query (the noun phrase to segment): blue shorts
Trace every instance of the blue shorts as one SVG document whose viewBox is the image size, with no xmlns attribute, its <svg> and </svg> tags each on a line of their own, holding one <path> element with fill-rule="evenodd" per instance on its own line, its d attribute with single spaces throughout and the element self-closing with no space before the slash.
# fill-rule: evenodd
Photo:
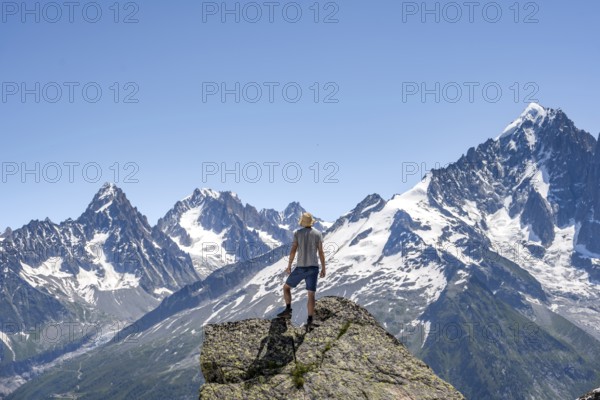
<svg viewBox="0 0 600 400">
<path fill-rule="evenodd" d="M 317 281 L 319 273 L 319 266 L 301 267 L 297 266 L 290 274 L 287 278 L 285 283 L 294 289 L 302 280 L 305 280 L 306 286 L 306 290 L 312 291 L 316 291 Z"/>
</svg>

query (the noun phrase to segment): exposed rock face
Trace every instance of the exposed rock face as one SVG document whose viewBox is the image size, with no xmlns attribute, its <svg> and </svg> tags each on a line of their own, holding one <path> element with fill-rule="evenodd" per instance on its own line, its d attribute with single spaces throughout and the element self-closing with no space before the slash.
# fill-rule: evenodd
<svg viewBox="0 0 600 400">
<path fill-rule="evenodd" d="M 580 210 L 580 215 L 583 221 L 579 233 L 577 243 L 585 246 L 589 250 L 596 253 L 600 252 L 600 243 L 597 239 L 600 232 L 600 225 L 598 222 L 600 219 L 599 209 L 600 211 L 600 142 L 597 141 L 594 156 L 590 164 L 586 183 L 585 184 L 585 192 Z"/>
<path fill-rule="evenodd" d="M 126 320 L 137 319 L 154 308 L 169 293 L 199 279 L 190 259 L 169 237 L 149 224 L 146 217 L 131 204 L 122 190 L 112 183 L 105 183 L 96 194 L 84 213 L 75 220 L 68 219 L 58 224 L 48 219 L 34 220 L 14 231 L 7 229 L 0 241 L 0 320 L 3 324 L 0 330 L 14 334 L 58 321 L 88 321 L 97 312 L 103 313 L 105 317 Z M 31 348 L 22 351 L 27 357 L 32 356 Z M 19 354 L 15 355 L 16 360 L 22 358 L 19 349 L 15 349 Z M 88 308 L 86 312 L 81 311 L 80 307 Z M 36 341 L 42 344 L 49 341 Z"/>
<path fill-rule="evenodd" d="M 363 218 L 366 218 L 370 215 L 375 212 L 381 211 L 385 205 L 386 201 L 378 194 L 370 194 L 364 199 L 353 209 L 338 219 L 327 231 L 334 231 L 345 224 L 345 223 L 358 221 Z"/>
<path fill-rule="evenodd" d="M 555 238 L 554 227 L 552 216 L 552 211 L 543 198 L 538 192 L 532 189 L 524 206 L 523 212 L 521 215 L 521 220 L 524 225 L 530 224 L 533 231 L 539 238 L 543 246 L 549 246 Z"/>
<path fill-rule="evenodd" d="M 325 399 L 329 398 L 360 399 L 463 399 L 462 395 L 449 384 L 437 377 L 427 365 L 410 354 L 406 348 L 394 337 L 384 330 L 366 310 L 350 300 L 338 297 L 328 296 L 318 300 L 315 311 L 315 327 L 309 333 L 283 319 L 266 320 L 262 319 L 252 319 L 205 326 L 205 337 L 200 358 L 202 371 L 206 381 L 200 392 L 200 399 Z"/>
<path fill-rule="evenodd" d="M 600 400 L 600 388 L 593 390 L 590 392 L 578 398 L 577 400 Z"/>
<path fill-rule="evenodd" d="M 204 188 L 197 189 L 189 196 L 178 202 L 157 223 L 157 229 L 171 238 L 183 250 L 191 256 L 194 265 L 202 280 L 212 272 L 230 263 L 252 259 L 266 253 L 279 246 L 291 244 L 294 230 L 300 228 L 297 221 L 306 210 L 297 202 L 292 202 L 282 211 L 267 209 L 258 210 L 250 204 L 244 204 L 236 194 L 228 191 L 221 192 Z M 315 228 L 323 232 L 329 224 L 316 217 Z"/>
</svg>

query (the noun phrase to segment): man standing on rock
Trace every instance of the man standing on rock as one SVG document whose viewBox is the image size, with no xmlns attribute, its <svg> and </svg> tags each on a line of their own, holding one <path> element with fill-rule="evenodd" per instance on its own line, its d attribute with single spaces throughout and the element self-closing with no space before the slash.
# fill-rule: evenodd
<svg viewBox="0 0 600 400">
<path fill-rule="evenodd" d="M 322 239 L 322 233 L 313 227 L 315 221 L 313 217 L 310 213 L 304 212 L 300 218 L 299 223 L 303 228 L 299 229 L 294 232 L 294 237 L 289 257 L 289 261 L 286 270 L 288 276 L 283 288 L 284 299 L 286 306 L 285 310 L 276 315 L 282 317 L 290 318 L 292 314 L 291 301 L 292 303 L 291 288 L 295 288 L 304 279 L 308 296 L 307 302 L 308 316 L 306 327 L 308 329 L 312 326 L 315 302 L 315 295 L 318 277 L 324 278 L 326 273 L 325 260 Z M 292 271 L 292 264 L 295 257 L 297 251 L 298 253 L 298 259 L 296 268 Z M 321 270 L 319 275 L 319 270 L 317 252 L 321 263 Z"/>
</svg>

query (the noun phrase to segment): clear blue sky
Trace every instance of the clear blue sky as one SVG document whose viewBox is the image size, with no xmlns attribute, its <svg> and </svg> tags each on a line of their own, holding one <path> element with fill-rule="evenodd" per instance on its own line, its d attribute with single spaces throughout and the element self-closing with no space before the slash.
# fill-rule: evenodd
<svg viewBox="0 0 600 400">
<path fill-rule="evenodd" d="M 49 218 L 57 222 L 80 214 L 104 181 L 117 181 L 134 205 L 154 223 L 177 201 L 199 187 L 236 191 L 243 201 L 256 206 L 280 209 L 295 199 L 315 214 L 332 221 L 374 191 L 386 198 L 406 190 L 419 181 L 420 173 L 404 176 L 418 164 L 418 172 L 454 161 L 470 147 L 495 136 L 527 106 L 529 92 L 544 106 L 564 109 L 579 127 L 598 135 L 600 118 L 594 98 L 600 89 L 598 31 L 599 2 L 546 0 L 535 3 L 506 1 L 481 3 L 472 10 L 439 4 L 439 15 L 423 13 L 420 2 L 320 2 L 318 17 L 313 2 L 278 2 L 272 17 L 263 5 L 261 18 L 253 24 L 257 10 L 240 2 L 239 24 L 231 14 L 221 23 L 221 1 L 214 3 L 196 1 L 119 3 L 119 16 L 109 2 L 99 1 L 103 13 L 95 24 L 96 9 L 85 2 L 59 10 L 52 3 L 27 1 L 26 11 L 19 3 L 3 2 L 0 43 L 2 94 L 0 101 L 0 157 L 4 174 L 1 185 L 0 229 L 20 227 L 32 219 Z M 218 166 L 234 169 L 236 161 L 240 166 L 239 184 L 234 174 L 202 176 L 203 168 Z M 232 90 L 240 82 L 240 103 L 234 102 L 235 94 L 227 94 L 224 101 L 208 92 L 223 83 Z M 423 102 L 418 94 L 408 94 L 423 82 L 431 89 L 440 82 L 440 103 L 429 93 Z M 22 163 L 31 170 L 40 162 L 40 183 L 33 174 L 22 176 Z M 472 102 L 465 82 L 477 82 Z M 504 90 L 497 102 L 492 102 L 495 86 Z M 294 24 L 296 5 L 301 3 L 302 17 Z M 102 98 L 92 104 L 97 86 L 102 90 Z M 100 168 L 103 176 L 94 184 L 95 166 Z M 273 179 L 270 183 L 268 163 L 275 162 Z M 294 184 L 295 170 L 299 165 L 303 176 Z M 319 102 L 314 102 L 315 82 L 319 82 Z M 296 87 L 302 88 L 302 96 L 293 104 Z M 256 84 L 262 88 L 262 97 L 256 103 Z M 314 183 L 315 161 L 322 172 Z M 89 164 L 87 179 L 82 177 L 82 165 Z M 138 183 L 122 181 L 131 172 Z M 339 182 L 323 182 L 329 172 Z M 69 182 L 69 163 L 73 163 L 73 183 Z M 256 183 L 256 165 L 261 167 L 262 176 Z M 457 102 L 456 84 L 462 87 L 463 93 Z M 481 90 L 487 83 L 489 90 L 487 100 Z M 283 177 L 282 166 L 288 163 L 288 175 Z M 515 102 L 515 81 L 521 89 Z M 287 97 L 282 94 L 282 87 L 289 83 Z M 114 83 L 120 87 L 116 104 Z M 125 103 L 127 94 L 138 103 Z M 271 103 L 268 84 L 275 90 Z M 435 2 L 427 2 L 427 8 L 435 10 Z M 63 177 L 55 178 L 58 164 Z M 496 20 L 498 4 L 503 15 Z M 73 102 L 69 98 L 69 87 L 73 88 Z M 237 2 L 225 2 L 233 10 Z M 81 91 L 87 83 L 87 98 Z"/>
</svg>

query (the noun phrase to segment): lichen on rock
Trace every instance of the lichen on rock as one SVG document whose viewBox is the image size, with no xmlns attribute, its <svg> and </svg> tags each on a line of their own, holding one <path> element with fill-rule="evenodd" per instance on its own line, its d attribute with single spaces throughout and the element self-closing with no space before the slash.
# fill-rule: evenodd
<svg viewBox="0 0 600 400">
<path fill-rule="evenodd" d="M 410 354 L 403 344 L 382 328 L 368 311 L 349 300 L 339 297 L 328 296 L 318 300 L 315 309 L 315 327 L 309 333 L 299 327 L 294 327 L 289 320 L 281 319 L 268 320 L 254 319 L 207 325 L 200 358 L 201 368 L 206 382 L 201 388 L 200 399 L 206 400 L 219 399 L 343 399 L 347 400 L 358 399 L 463 399 L 462 395 L 450 385 L 435 375 L 427 365 Z"/>
</svg>

